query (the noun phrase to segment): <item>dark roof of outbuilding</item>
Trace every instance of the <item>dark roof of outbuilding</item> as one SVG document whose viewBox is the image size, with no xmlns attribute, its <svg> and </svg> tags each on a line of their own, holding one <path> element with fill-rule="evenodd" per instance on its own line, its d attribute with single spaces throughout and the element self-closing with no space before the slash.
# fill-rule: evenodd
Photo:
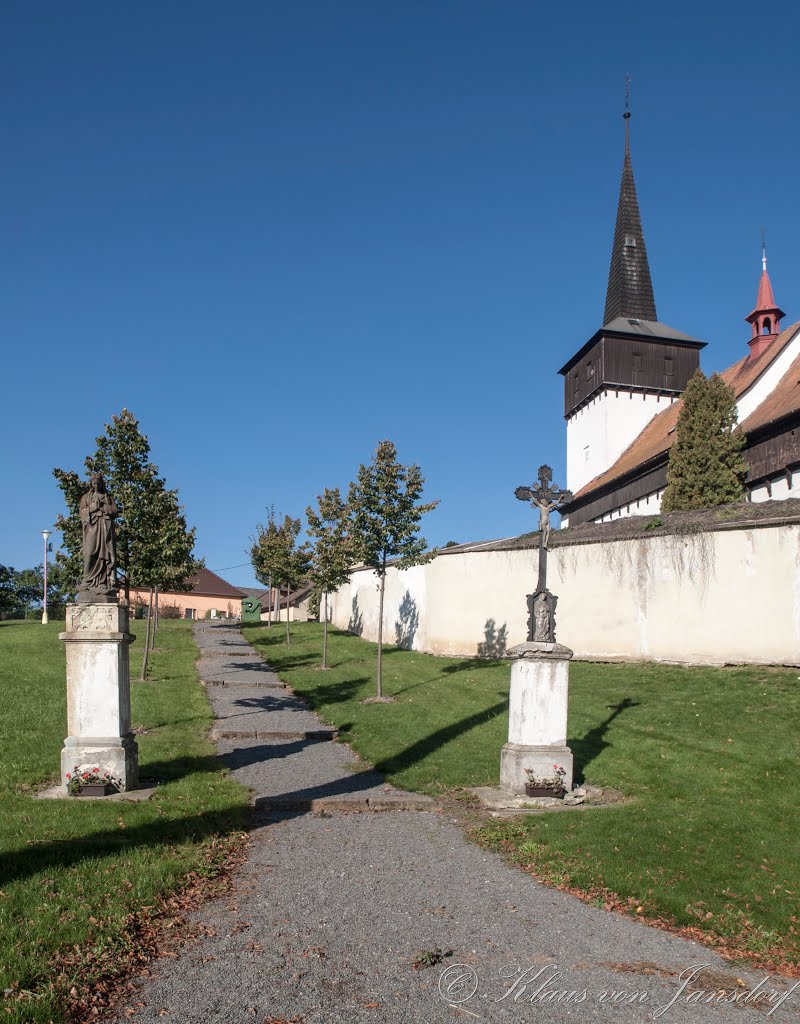
<svg viewBox="0 0 800 1024">
<path fill-rule="evenodd" d="M 203 568 L 187 580 L 191 587 L 192 592 L 200 595 L 207 596 L 240 599 L 245 595 L 243 591 L 233 586 L 210 570 Z"/>
</svg>

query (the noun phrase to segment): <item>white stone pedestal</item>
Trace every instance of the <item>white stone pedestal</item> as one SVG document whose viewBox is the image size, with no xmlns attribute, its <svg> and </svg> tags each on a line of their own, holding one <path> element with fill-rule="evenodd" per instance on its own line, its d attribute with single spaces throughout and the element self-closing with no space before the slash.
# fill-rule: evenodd
<svg viewBox="0 0 800 1024">
<path fill-rule="evenodd" d="M 86 768 L 99 767 L 101 771 L 108 770 L 122 792 L 136 788 L 138 781 L 138 748 L 131 731 L 129 647 L 134 638 L 128 631 L 128 609 L 115 603 L 102 604 L 71 604 L 66 607 L 66 631 L 58 635 L 66 643 L 66 662 L 68 733 L 61 756 L 61 783 L 67 787 L 66 773 L 73 773 L 76 765 Z"/>
<path fill-rule="evenodd" d="M 567 744 L 567 726 L 569 663 L 573 653 L 570 649 L 556 643 L 528 642 L 510 650 L 506 656 L 514 659 L 511 671 L 509 722 L 509 738 L 501 753 L 500 787 L 510 793 L 524 796 L 527 778 L 526 769 L 531 769 L 538 778 L 553 777 L 555 765 L 565 769 L 563 784 L 567 791 L 571 791 L 573 778 L 573 756 Z"/>
</svg>

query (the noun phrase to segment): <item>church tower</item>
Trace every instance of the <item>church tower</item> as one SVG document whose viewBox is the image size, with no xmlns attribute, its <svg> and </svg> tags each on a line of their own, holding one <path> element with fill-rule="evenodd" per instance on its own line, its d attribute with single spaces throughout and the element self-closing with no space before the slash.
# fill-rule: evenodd
<svg viewBox="0 0 800 1024">
<path fill-rule="evenodd" d="M 567 487 L 575 493 L 615 463 L 652 418 L 680 395 L 699 365 L 699 352 L 705 344 L 658 321 L 631 160 L 629 127 L 630 113 L 626 100 L 624 159 L 609 272 L 603 327 L 558 371 L 564 376 L 567 431 Z"/>
</svg>

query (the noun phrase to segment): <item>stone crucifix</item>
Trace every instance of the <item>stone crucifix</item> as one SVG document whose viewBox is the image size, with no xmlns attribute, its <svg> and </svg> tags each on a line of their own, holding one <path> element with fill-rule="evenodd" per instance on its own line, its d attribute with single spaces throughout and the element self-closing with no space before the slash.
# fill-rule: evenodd
<svg viewBox="0 0 800 1024">
<path fill-rule="evenodd" d="M 515 491 L 515 495 L 519 500 L 530 502 L 534 508 L 538 508 L 540 514 L 539 531 L 539 570 L 536 591 L 528 597 L 529 617 L 528 641 L 555 643 L 555 607 L 558 599 L 547 590 L 547 555 L 550 531 L 550 513 L 557 510 L 566 503 L 572 500 L 572 491 L 552 487 L 552 469 L 545 464 L 538 469 L 539 481 L 531 486 L 520 486 Z"/>
</svg>

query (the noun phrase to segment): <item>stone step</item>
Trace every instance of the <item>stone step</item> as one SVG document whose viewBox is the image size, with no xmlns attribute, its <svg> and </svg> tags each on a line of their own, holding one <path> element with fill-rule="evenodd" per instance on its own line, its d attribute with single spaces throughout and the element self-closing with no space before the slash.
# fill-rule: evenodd
<svg viewBox="0 0 800 1024">
<path fill-rule="evenodd" d="M 265 689 L 286 690 L 286 685 L 278 681 L 267 680 L 249 679 L 243 681 L 226 679 L 202 679 L 203 685 L 214 687 L 224 687 L 230 689 Z"/>
<path fill-rule="evenodd" d="M 353 812 L 376 811 L 431 811 L 436 809 L 435 801 L 431 798 L 423 795 L 400 792 L 392 792 L 379 795 L 360 796 L 362 795 L 306 798 L 298 797 L 252 797 L 251 804 L 260 812 L 298 811 L 308 813 L 339 811 Z"/>
<path fill-rule="evenodd" d="M 303 741 L 322 742 L 336 740 L 339 731 L 332 729 L 315 729 L 288 731 L 281 731 L 257 729 L 248 729 L 236 727 L 217 726 L 212 729 L 210 737 L 213 742 L 222 739 L 251 739 L 269 742 L 294 741 Z"/>
</svg>

